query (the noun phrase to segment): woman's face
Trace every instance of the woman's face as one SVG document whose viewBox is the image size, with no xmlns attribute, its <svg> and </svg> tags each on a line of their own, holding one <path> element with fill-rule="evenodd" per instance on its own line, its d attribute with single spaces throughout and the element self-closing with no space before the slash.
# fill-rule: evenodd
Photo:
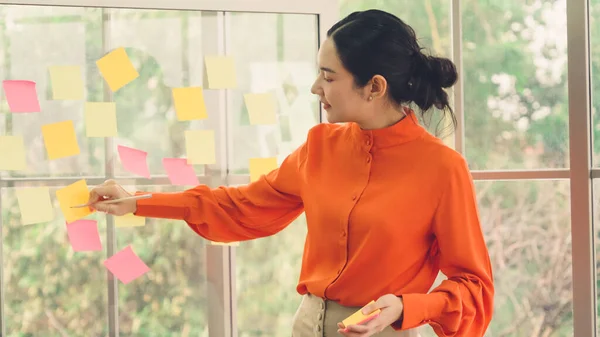
<svg viewBox="0 0 600 337">
<path fill-rule="evenodd" d="M 338 56 L 333 40 L 328 37 L 323 43 L 319 51 L 318 56 L 319 73 L 311 89 L 312 93 L 319 96 L 320 100 L 327 114 L 327 118 L 330 123 L 359 122 L 365 118 L 370 86 L 369 84 L 363 88 L 356 88 L 354 84 L 354 77 L 343 66 Z"/>
</svg>

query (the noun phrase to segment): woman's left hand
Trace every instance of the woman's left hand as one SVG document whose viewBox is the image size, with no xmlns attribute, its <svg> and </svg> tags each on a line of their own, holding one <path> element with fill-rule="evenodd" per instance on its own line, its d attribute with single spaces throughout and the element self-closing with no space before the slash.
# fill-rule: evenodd
<svg viewBox="0 0 600 337">
<path fill-rule="evenodd" d="M 374 303 L 366 306 L 362 309 L 362 313 L 366 315 L 380 308 L 381 311 L 378 316 L 365 324 L 357 325 L 349 325 L 344 329 L 341 323 L 338 323 L 338 332 L 343 335 L 349 337 L 365 337 L 372 336 L 382 331 L 402 317 L 404 308 L 402 299 L 392 294 L 388 294 L 381 297 Z"/>
</svg>

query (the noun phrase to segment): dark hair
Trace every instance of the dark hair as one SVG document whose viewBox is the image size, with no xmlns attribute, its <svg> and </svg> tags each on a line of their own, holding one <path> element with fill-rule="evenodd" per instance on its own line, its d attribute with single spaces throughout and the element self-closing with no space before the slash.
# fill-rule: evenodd
<svg viewBox="0 0 600 337">
<path fill-rule="evenodd" d="M 343 66 L 354 76 L 355 85 L 363 88 L 374 75 L 382 75 L 388 83 L 388 95 L 397 105 L 414 103 L 419 107 L 423 114 L 435 107 L 450 115 L 455 128 L 456 119 L 450 106 L 448 95 L 444 89 L 453 86 L 457 80 L 458 74 L 455 66 L 450 59 L 430 56 L 423 54 L 414 30 L 400 19 L 392 14 L 379 10 L 366 10 L 352 13 L 331 27 L 326 35 L 332 38 Z"/>
</svg>

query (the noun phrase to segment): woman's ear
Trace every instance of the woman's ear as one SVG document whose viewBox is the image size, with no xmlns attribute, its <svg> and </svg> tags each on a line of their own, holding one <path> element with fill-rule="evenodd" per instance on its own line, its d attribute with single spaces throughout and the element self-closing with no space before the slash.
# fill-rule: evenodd
<svg viewBox="0 0 600 337">
<path fill-rule="evenodd" d="M 383 76 L 379 75 L 375 75 L 371 80 L 371 91 L 369 95 L 375 98 L 380 98 L 385 97 L 387 90 L 387 82 L 385 78 Z"/>
</svg>

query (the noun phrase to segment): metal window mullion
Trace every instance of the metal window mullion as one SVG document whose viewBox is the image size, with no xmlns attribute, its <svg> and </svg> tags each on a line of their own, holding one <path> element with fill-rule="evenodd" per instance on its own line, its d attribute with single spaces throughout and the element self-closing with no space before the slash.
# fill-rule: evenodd
<svg viewBox="0 0 600 337">
<path fill-rule="evenodd" d="M 118 305 L 118 286 L 117 279 L 106 269 L 107 280 L 108 302 L 108 313 L 109 337 L 119 337 L 119 325 L 118 318 L 119 314 Z M 110 179 L 114 178 L 114 141 L 111 136 L 105 139 L 105 178 Z M 113 216 L 106 215 L 106 226 L 107 258 L 115 254 L 117 245 L 116 238 L 116 234 Z M 111 28 L 110 30 L 111 20 L 111 9 L 102 9 L 102 37 L 103 35 L 102 47 L 103 53 L 107 53 L 110 49 L 111 43 L 110 39 Z M 104 100 L 109 102 L 113 100 L 113 95 L 106 84 L 104 87 Z"/>
<path fill-rule="evenodd" d="M 591 141 L 590 114 L 591 110 L 589 40 L 589 21 L 588 0 L 568 0 L 567 5 L 568 74 L 569 131 L 570 169 L 571 170 L 570 183 L 572 254 L 572 284 L 577 286 L 573 286 L 573 316 L 574 336 L 595 336 L 596 318 L 595 270 L 592 213 L 591 171 Z"/>
</svg>

